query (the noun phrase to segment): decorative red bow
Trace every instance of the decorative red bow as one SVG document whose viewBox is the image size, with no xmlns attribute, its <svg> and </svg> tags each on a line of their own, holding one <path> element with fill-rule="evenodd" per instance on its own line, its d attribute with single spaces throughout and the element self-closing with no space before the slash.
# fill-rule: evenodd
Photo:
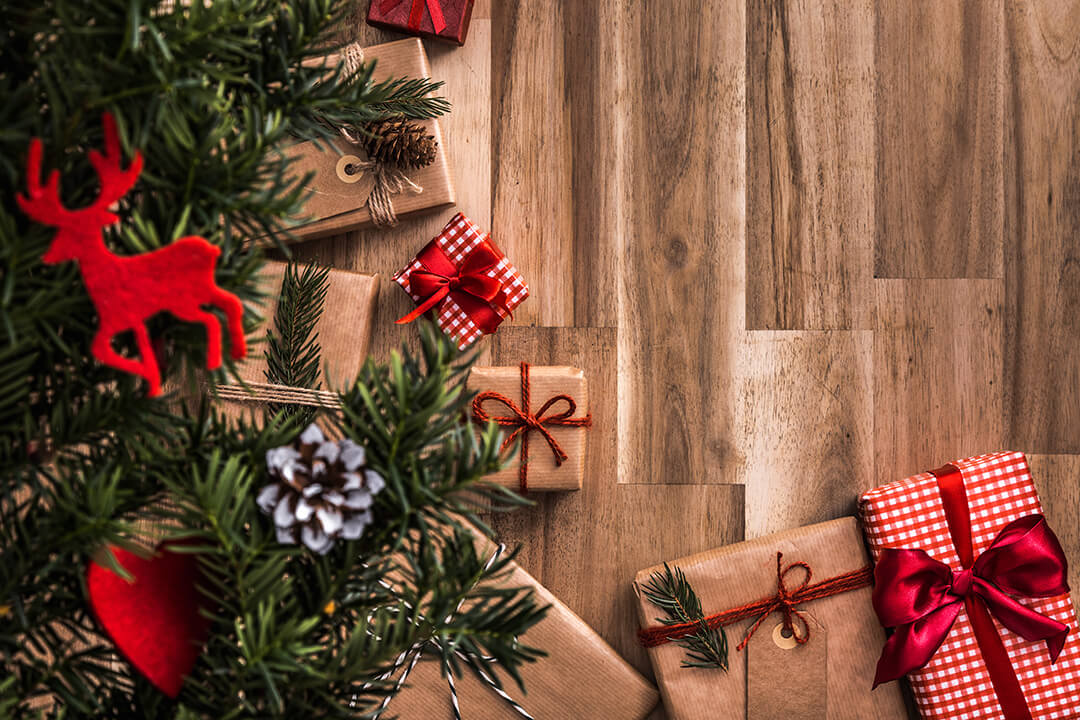
<svg viewBox="0 0 1080 720">
<path fill-rule="evenodd" d="M 415 31 L 419 30 L 423 15 L 425 3 L 431 17 L 435 34 L 440 34 L 446 27 L 441 5 L 441 0 L 412 0 L 411 8 L 407 25 L 410 30 Z M 385 14 L 400 4 L 404 0 L 382 0 L 379 10 Z"/>
<path fill-rule="evenodd" d="M 448 296 L 456 302 L 483 333 L 493 333 L 501 321 L 501 317 L 492 307 L 500 308 L 509 315 L 502 281 L 488 275 L 500 262 L 502 255 L 485 239 L 465 259 L 459 267 L 433 241 L 416 256 L 421 266 L 409 275 L 409 287 L 411 292 L 424 298 L 423 302 L 412 312 L 396 321 L 397 325 L 411 322 L 442 302 Z"/>
<path fill-rule="evenodd" d="M 886 642 L 877 667 L 874 685 L 893 680 L 925 665 L 944 641 L 969 596 L 979 598 L 1002 625 L 1029 641 L 1045 640 L 1053 663 L 1064 647 L 1068 626 L 1032 610 L 1011 597 L 1044 598 L 1068 593 L 1067 561 L 1059 542 L 1041 514 L 1032 514 L 1009 523 L 969 568 L 957 571 L 931 557 L 921 549 L 885 549 L 876 565 L 873 603 L 882 625 L 896 629 Z"/>
</svg>

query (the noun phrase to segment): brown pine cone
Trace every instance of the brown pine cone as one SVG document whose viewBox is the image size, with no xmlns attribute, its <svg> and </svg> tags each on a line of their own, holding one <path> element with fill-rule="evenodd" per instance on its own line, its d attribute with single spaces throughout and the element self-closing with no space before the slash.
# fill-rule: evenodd
<svg viewBox="0 0 1080 720">
<path fill-rule="evenodd" d="M 300 436 L 298 443 L 269 450 L 266 457 L 268 472 L 273 482 L 261 489 L 256 502 L 264 513 L 273 516 L 278 542 L 289 544 L 301 542 L 311 550 L 321 554 L 328 552 L 338 538 L 349 540 L 359 538 L 373 518 L 370 510 L 374 496 L 386 485 L 381 475 L 365 466 L 365 449 L 348 439 L 338 442 L 328 441 L 316 425 L 310 425 Z"/>
<path fill-rule="evenodd" d="M 409 120 L 403 118 L 369 123 L 360 134 L 363 146 L 369 158 L 380 163 L 404 169 L 418 169 L 431 164 L 435 159 L 438 145 L 433 136 L 427 134 L 423 126 Z"/>
</svg>

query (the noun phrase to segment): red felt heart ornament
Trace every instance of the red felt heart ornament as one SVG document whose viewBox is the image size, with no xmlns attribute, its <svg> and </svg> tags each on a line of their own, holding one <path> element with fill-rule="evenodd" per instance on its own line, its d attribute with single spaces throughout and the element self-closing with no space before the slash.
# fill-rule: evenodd
<svg viewBox="0 0 1080 720">
<path fill-rule="evenodd" d="M 118 561 L 135 578 L 131 583 L 104 566 L 91 562 L 86 572 L 90 606 L 102 627 L 128 661 L 156 687 L 171 698 L 177 697 L 184 681 L 201 652 L 209 631 L 210 621 L 199 612 L 206 601 L 196 587 L 201 575 L 196 555 L 169 551 L 166 543 L 157 547 L 151 557 L 144 558 L 118 548 L 111 549 Z"/>
</svg>

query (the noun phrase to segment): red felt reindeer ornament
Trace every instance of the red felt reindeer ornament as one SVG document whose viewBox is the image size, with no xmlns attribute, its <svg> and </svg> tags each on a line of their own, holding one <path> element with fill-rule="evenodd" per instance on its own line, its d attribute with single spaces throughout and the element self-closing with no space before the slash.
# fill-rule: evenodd
<svg viewBox="0 0 1080 720">
<path fill-rule="evenodd" d="M 30 218 L 58 229 L 43 259 L 48 265 L 76 259 L 99 318 L 99 327 L 92 344 L 92 355 L 108 366 L 143 377 L 148 383 L 151 397 L 161 394 L 160 372 L 145 321 L 165 309 L 182 321 L 201 323 L 207 331 L 207 368 L 213 370 L 221 366 L 221 328 L 217 317 L 203 306 L 214 305 L 226 314 L 232 358 L 239 359 L 247 353 L 242 323 L 243 306 L 236 296 L 218 287 L 213 276 L 220 249 L 199 236 L 186 236 L 160 249 L 135 256 L 119 256 L 106 249 L 102 229 L 119 221 L 109 207 L 131 190 L 142 168 L 142 155 L 137 151 L 127 169 L 122 169 L 122 156 L 114 118 L 108 113 L 104 113 L 105 154 L 92 150 L 88 156 L 101 181 L 99 197 L 89 206 L 75 211 L 64 207 L 59 196 L 59 172 L 54 169 L 44 187 L 40 181 L 42 142 L 34 137 L 29 148 L 27 194 L 16 197 L 19 205 Z M 134 333 L 140 360 L 124 357 L 112 347 L 113 337 L 129 329 Z"/>
</svg>

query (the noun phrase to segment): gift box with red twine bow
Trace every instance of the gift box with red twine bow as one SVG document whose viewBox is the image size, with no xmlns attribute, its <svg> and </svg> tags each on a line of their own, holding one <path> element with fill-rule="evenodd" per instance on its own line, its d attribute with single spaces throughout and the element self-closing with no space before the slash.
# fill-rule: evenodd
<svg viewBox="0 0 1080 720">
<path fill-rule="evenodd" d="M 503 451 L 520 439 L 519 458 L 503 470 L 485 479 L 521 491 L 566 491 L 582 489 L 587 429 L 593 424 L 588 408 L 587 382 L 583 371 L 577 368 L 558 366 L 533 366 L 523 362 L 517 367 L 474 367 L 469 378 L 470 389 L 479 391 L 472 403 L 473 420 L 481 426 L 492 420 L 504 431 Z"/>
<path fill-rule="evenodd" d="M 366 21 L 373 26 L 427 38 L 453 42 L 459 45 L 464 45 L 470 23 L 474 0 L 371 0 Z"/>
<path fill-rule="evenodd" d="M 448 335 L 457 340 L 463 350 L 484 334 L 492 334 L 505 318 L 528 297 L 529 290 L 520 274 L 493 242 L 490 237 L 464 215 L 458 212 L 431 243 L 424 247 L 407 267 L 395 275 L 394 279 L 419 305 L 414 311 L 396 321 L 400 324 L 411 322 L 429 311 L 435 311 L 439 327 Z"/>
<path fill-rule="evenodd" d="M 860 501 L 866 536 L 876 561 L 873 605 L 883 625 L 894 630 L 882 650 L 873 684 L 877 685 L 908 675 L 921 718 L 935 720 L 964 717 L 1040 720 L 1075 716 L 1080 690 L 1080 641 L 1075 613 L 1066 578 L 1066 560 L 1059 542 L 1046 523 L 1024 454 L 1016 452 L 1001 452 L 962 460 L 865 493 Z"/>
</svg>

